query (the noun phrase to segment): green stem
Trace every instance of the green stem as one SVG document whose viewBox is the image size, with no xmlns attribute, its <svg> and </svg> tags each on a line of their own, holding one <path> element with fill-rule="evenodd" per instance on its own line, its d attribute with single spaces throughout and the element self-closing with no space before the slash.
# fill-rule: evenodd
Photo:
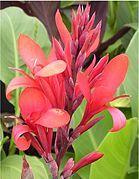
<svg viewBox="0 0 139 179">
<path fill-rule="evenodd" d="M 13 136 L 11 136 L 10 144 L 9 147 L 9 151 L 8 155 L 12 155 L 15 154 L 16 148 L 16 146 L 14 142 Z M 20 112 L 18 105 L 18 100 L 16 95 L 16 102 L 15 111 L 16 109 L 15 114 L 17 116 L 19 116 Z M 17 119 L 15 124 L 16 126 L 17 123 Z"/>
</svg>

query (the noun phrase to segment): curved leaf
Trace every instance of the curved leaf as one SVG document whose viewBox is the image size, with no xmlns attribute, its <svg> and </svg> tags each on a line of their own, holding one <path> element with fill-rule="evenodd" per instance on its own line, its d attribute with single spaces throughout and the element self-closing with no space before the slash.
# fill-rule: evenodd
<svg viewBox="0 0 139 179">
<path fill-rule="evenodd" d="M 128 72 L 126 76 L 126 78 L 124 82 L 124 85 L 126 93 L 131 96 L 131 101 L 132 113 L 135 118 L 138 114 L 138 99 L 137 101 L 138 97 L 138 37 L 139 31 L 137 31 L 132 38 L 128 47 L 126 51 L 127 56 L 128 54 L 129 60 L 129 67 Z"/>
<path fill-rule="evenodd" d="M 120 131 L 115 133 L 108 133 L 101 144 L 98 148 L 98 152 L 99 151 L 105 154 L 104 155 L 102 159 L 95 163 L 91 165 L 90 175 L 90 179 L 105 179 L 109 178 L 114 179 L 124 179 L 125 176 L 127 171 L 128 171 L 130 161 L 131 151 L 132 148 L 137 134 L 137 123 L 136 119 L 130 119 L 132 120 L 128 120 L 127 123 L 126 127 Z"/>
<path fill-rule="evenodd" d="M 21 178 L 22 164 L 22 156 L 17 155 L 13 155 L 11 156 L 10 156 L 4 159 L 1 163 L 1 176 L 3 179 L 7 179 L 11 178 L 12 175 L 12 178 L 17 179 Z M 34 157 L 26 156 L 26 158 L 28 162 L 31 167 L 34 177 L 34 179 L 49 179 L 49 178 L 46 171 L 44 166 L 42 162 L 36 157 Z"/>
</svg>

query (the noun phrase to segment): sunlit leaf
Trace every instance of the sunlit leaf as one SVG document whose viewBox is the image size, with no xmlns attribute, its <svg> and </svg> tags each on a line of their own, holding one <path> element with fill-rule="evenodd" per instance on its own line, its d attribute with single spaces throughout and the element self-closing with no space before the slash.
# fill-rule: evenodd
<svg viewBox="0 0 139 179">
<path fill-rule="evenodd" d="M 135 118 L 138 114 L 138 83 L 137 85 L 138 81 L 138 75 L 137 77 L 138 67 L 138 37 L 139 31 L 137 31 L 134 35 L 126 51 L 127 56 L 128 54 L 129 60 L 129 67 L 128 72 L 126 76 L 126 78 L 124 82 L 124 85 L 126 93 L 130 95 L 131 101 L 132 113 Z"/>
<path fill-rule="evenodd" d="M 7 179 L 11 178 L 12 175 L 12 178 L 17 179 L 21 178 L 22 164 L 22 156 L 17 155 L 13 155 L 8 157 L 3 160 L 2 159 L 1 166 L 1 175 L 2 179 Z M 26 156 L 26 158 L 31 168 L 35 179 L 49 179 L 49 178 L 45 169 L 41 161 L 36 157 L 34 157 Z"/>
<path fill-rule="evenodd" d="M 125 128 L 118 132 L 114 133 L 108 133 L 106 137 L 105 137 L 103 141 L 98 148 L 99 151 L 103 153 L 104 153 L 104 157 L 100 160 L 91 165 L 90 179 L 100 179 L 98 178 L 105 179 L 109 178 L 114 179 L 124 179 L 129 167 L 131 154 L 131 150 L 133 146 L 137 133 L 137 129 L 136 124 L 137 126 L 137 120 L 135 119 L 131 119 L 127 121 L 127 124 Z"/>
</svg>

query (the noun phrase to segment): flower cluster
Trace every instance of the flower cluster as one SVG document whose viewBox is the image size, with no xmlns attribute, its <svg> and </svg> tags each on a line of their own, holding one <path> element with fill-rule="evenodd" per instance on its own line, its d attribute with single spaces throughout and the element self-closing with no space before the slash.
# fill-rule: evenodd
<svg viewBox="0 0 139 179">
<path fill-rule="evenodd" d="M 24 62 L 30 70 L 31 76 L 21 69 L 11 68 L 13 70 L 20 72 L 22 76 L 18 76 L 11 80 L 7 88 L 6 95 L 10 100 L 12 91 L 20 87 L 24 87 L 19 99 L 19 105 L 22 118 L 17 118 L 19 122 L 13 129 L 13 135 L 15 143 L 20 150 L 27 150 L 32 145 L 48 164 L 54 179 L 58 177 L 58 170 L 61 160 L 68 148 L 76 138 L 89 129 L 102 119 L 104 117 L 91 118 L 103 110 L 108 110 L 113 119 L 113 128 L 109 131 L 115 132 L 124 127 L 126 123 L 126 119 L 123 113 L 119 110 L 110 106 L 108 103 L 118 98 L 113 95 L 124 79 L 128 65 L 128 57 L 124 54 L 119 55 L 109 61 L 108 55 L 101 58 L 97 64 L 95 54 L 90 65 L 85 69 L 83 69 L 83 65 L 86 60 L 97 48 L 99 44 L 101 25 L 101 21 L 94 29 L 93 26 L 95 14 L 89 19 L 90 6 L 88 4 L 84 10 L 80 5 L 76 13 L 73 10 L 72 17 L 72 32 L 70 34 L 63 22 L 59 10 L 57 10 L 55 18 L 57 27 L 62 41 L 61 42 L 53 38 L 51 50 L 46 60 L 45 55 L 39 45 L 26 35 L 21 34 L 18 40 L 18 50 Z M 89 154 L 76 163 L 74 164 L 73 159 L 69 159 L 61 174 L 61 179 L 68 178 L 69 177 L 82 167 L 91 163 L 97 160 L 104 155 L 96 151 Z M 87 100 L 85 111 L 78 126 L 70 133 L 70 123 L 74 112 L 79 106 L 84 98 Z M 53 128 L 57 128 L 55 140 L 55 151 L 56 159 L 54 160 L 51 153 L 52 151 Z"/>
</svg>

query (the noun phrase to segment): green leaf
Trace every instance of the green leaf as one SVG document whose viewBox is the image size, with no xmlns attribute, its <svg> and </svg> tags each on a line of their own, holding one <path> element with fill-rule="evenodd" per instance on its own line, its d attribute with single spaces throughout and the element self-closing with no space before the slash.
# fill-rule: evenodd
<svg viewBox="0 0 139 179">
<path fill-rule="evenodd" d="M 2 126 L 2 122 L 0 120 L 0 143 L 3 139 L 3 131 Z M 2 120 L 2 119 L 1 118 L 1 120 Z"/>
<path fill-rule="evenodd" d="M 17 155 L 13 155 L 8 157 L 3 160 L 2 159 L 1 166 L 1 175 L 2 179 L 7 179 L 11 178 L 11 175 L 13 179 L 17 179 L 21 178 L 22 164 L 22 157 Z M 49 178 L 44 167 L 44 166 L 40 160 L 36 157 L 34 157 L 26 156 L 26 158 L 32 170 L 34 177 L 34 179 L 49 179 Z"/>
<path fill-rule="evenodd" d="M 137 8 L 138 10 L 137 6 L 134 6 L 138 3 L 137 2 L 125 1 L 119 1 L 118 4 L 117 13 L 116 11 L 117 16 L 116 20 L 115 24 L 116 22 L 116 29 L 120 29 L 123 25 L 130 23 L 137 22 L 136 13 Z"/>
<path fill-rule="evenodd" d="M 17 42 L 20 33 L 23 33 L 31 37 L 48 53 L 48 52 L 50 48 L 50 44 L 46 30 L 43 25 L 37 18 L 33 17 L 31 17 L 25 14 L 24 11 L 19 8 L 15 7 L 10 7 L 0 11 L 0 16 L 1 16 L 0 20 L 1 32 L 0 30 L 1 36 L 1 50 L 0 57 L 1 61 L 0 65 L 1 71 L 1 80 L 7 85 L 12 78 L 19 75 L 18 73 L 8 69 L 8 67 L 12 67 L 21 68 L 23 67 L 23 62 L 20 57 L 18 53 Z M 19 90 L 20 89 L 16 90 L 16 97 L 15 97 L 13 102 L 17 109 L 18 103 Z"/>
<path fill-rule="evenodd" d="M 137 172 L 133 173 L 131 173 L 126 175 L 125 179 L 138 179 L 138 175 L 139 173 Z"/>
<path fill-rule="evenodd" d="M 121 110 L 119 111 L 122 111 L 126 117 L 127 120 L 132 118 L 132 115 L 131 108 L 123 107 L 118 108 Z"/>
<path fill-rule="evenodd" d="M 108 9 L 109 13 L 107 14 L 109 14 L 108 19 L 108 23 L 112 30 L 113 30 L 113 29 L 115 25 L 115 20 L 117 16 L 117 14 L 118 2 L 114 1 L 108 1 Z"/>
<path fill-rule="evenodd" d="M 60 2 L 60 6 L 61 8 L 65 8 L 70 6 L 74 4 L 74 1 L 64 1 L 64 0 Z"/>
<path fill-rule="evenodd" d="M 133 146 L 137 133 L 137 120 L 135 119 L 131 119 L 127 121 L 127 124 L 125 128 L 118 132 L 114 133 L 108 133 L 101 144 L 98 148 L 98 151 L 104 153 L 104 157 L 91 165 L 90 179 L 109 179 L 107 178 L 116 179 L 124 179 L 125 176 L 128 170 L 130 161 L 131 154 L 131 150 Z"/>
<path fill-rule="evenodd" d="M 130 106 L 130 99 L 128 98 L 120 98 L 111 102 L 110 103 L 111 106 L 118 107 L 118 108 L 121 107 L 129 108 Z"/>
<path fill-rule="evenodd" d="M 3 148 L 0 153 L 0 160 L 2 160 L 6 158 L 6 154 Z"/>
<path fill-rule="evenodd" d="M 0 120 L 0 158 L 2 159 L 4 155 L 5 157 L 5 154 L 3 148 L 4 143 L 10 138 L 7 136 L 4 137 L 2 126 L 2 122 Z"/>
<path fill-rule="evenodd" d="M 138 70 L 138 35 L 139 31 L 137 31 L 134 35 L 130 42 L 130 43 L 126 51 L 127 56 L 128 54 L 129 60 L 129 65 L 128 72 L 126 76 L 126 78 L 124 82 L 124 86 L 126 93 L 130 95 L 131 99 L 131 104 L 133 117 L 136 117 L 138 114 L 138 82 L 137 84 L 138 80 L 137 74 Z"/>
<path fill-rule="evenodd" d="M 125 24 L 125 26 L 133 28 L 134 30 L 138 30 L 138 23 L 136 22 L 132 22 L 134 23 Z"/>
<path fill-rule="evenodd" d="M 66 14 L 64 13 L 62 13 L 62 18 L 64 23 L 69 31 L 70 33 L 71 29 L 71 24 L 70 20 Z"/>
<path fill-rule="evenodd" d="M 138 23 L 138 19 L 136 17 L 136 11 L 138 8 L 134 5 L 138 4 L 136 2 L 124 1 L 119 1 L 119 5 L 117 11 L 116 25 L 116 29 L 117 31 L 124 26 L 128 25 L 126 24 L 131 24 L 130 28 L 131 27 L 132 29 L 127 33 L 124 36 L 121 40 L 122 40 L 122 43 L 125 49 L 126 49 L 135 31 L 135 28 L 134 30 L 133 26 L 135 27 L 135 24 Z M 134 25 L 132 25 L 133 23 Z"/>
<path fill-rule="evenodd" d="M 110 114 L 106 111 L 104 111 L 100 113 L 96 116 L 105 116 L 104 119 L 97 124 L 92 128 L 90 129 L 79 137 L 78 139 L 74 141 L 73 146 L 73 147 L 75 151 L 75 161 L 77 161 L 89 153 L 96 150 L 99 145 L 107 133 L 108 131 L 112 126 L 112 120 Z M 75 113 L 74 112 L 73 121 L 74 122 L 73 124 L 74 128 L 81 120 L 82 116 L 84 112 L 85 106 L 85 101 L 82 102 L 82 103 Z M 89 178 L 90 165 L 89 167 L 89 165 L 81 169 L 77 172 L 80 176 L 82 178 Z"/>
<path fill-rule="evenodd" d="M 76 172 L 75 174 L 71 176 L 71 179 L 82 179 Z"/>
</svg>

